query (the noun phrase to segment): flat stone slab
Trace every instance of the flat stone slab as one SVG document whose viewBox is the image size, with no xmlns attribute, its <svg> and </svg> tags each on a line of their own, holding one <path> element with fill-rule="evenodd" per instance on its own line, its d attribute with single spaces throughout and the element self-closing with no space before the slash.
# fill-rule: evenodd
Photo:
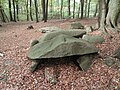
<svg viewBox="0 0 120 90">
<path fill-rule="evenodd" d="M 53 26 L 51 27 L 44 27 L 39 29 L 40 32 L 43 33 L 53 32 L 54 31 L 63 30 L 63 29 Z"/>
<path fill-rule="evenodd" d="M 83 55 L 87 54 L 96 53 L 98 52 L 98 49 L 93 46 L 93 45 L 86 41 L 82 39 L 74 38 L 74 37 L 63 34 L 59 34 L 61 35 L 58 35 L 55 37 L 49 40 L 44 40 L 36 44 L 29 49 L 28 53 L 27 57 L 28 55 L 28 58 L 32 59 L 36 59 L 51 58 L 56 58 L 69 56 L 78 55 Z"/>
<path fill-rule="evenodd" d="M 60 30 L 62 31 L 57 31 L 46 33 L 38 39 L 39 42 L 46 41 L 46 40 L 50 40 L 59 35 L 62 34 L 74 37 L 78 38 L 84 36 L 82 35 L 86 34 L 86 31 L 82 30 L 84 31 L 78 30 Z M 37 42 L 37 41 L 36 40 L 36 42 Z"/>
</svg>

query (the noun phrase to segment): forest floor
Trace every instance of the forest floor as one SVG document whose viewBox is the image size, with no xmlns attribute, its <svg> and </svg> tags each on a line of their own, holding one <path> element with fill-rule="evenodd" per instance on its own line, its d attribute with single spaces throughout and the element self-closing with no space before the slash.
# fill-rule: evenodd
<svg viewBox="0 0 120 90">
<path fill-rule="evenodd" d="M 116 59 L 113 59 L 116 63 L 109 67 L 105 64 L 105 58 L 109 58 L 111 57 L 114 50 L 118 48 L 119 45 L 120 47 L 120 34 L 113 34 L 112 33 L 113 37 L 110 41 L 106 38 L 104 43 L 102 44 L 97 44 L 96 47 L 100 48 L 99 53 L 101 57 L 96 57 L 93 62 L 93 63 L 90 68 L 86 71 L 80 71 L 77 66 L 72 63 L 74 62 L 68 61 L 59 61 L 58 64 L 49 65 L 48 63 L 43 64 L 33 73 L 32 74 L 29 70 L 29 66 L 31 65 L 31 61 L 27 59 L 26 55 L 30 45 L 30 41 L 36 39 L 42 35 L 42 33 L 38 30 L 41 28 L 47 26 L 56 26 L 65 29 L 69 29 L 70 27 L 70 23 L 74 21 L 78 21 L 84 25 L 91 25 L 96 26 L 94 25 L 98 22 L 97 21 L 96 19 L 91 19 L 89 20 L 86 19 L 82 20 L 50 20 L 46 23 L 42 22 L 37 23 L 33 22 L 21 22 L 13 23 L 15 22 L 6 23 L 2 23 L 2 27 L 0 27 L 0 90 L 120 90 L 120 61 Z M 57 83 L 55 84 L 49 84 L 45 78 L 45 68 L 52 68 L 56 69 L 57 77 Z M 27 30 L 28 25 L 33 25 L 34 29 Z M 91 34 L 96 34 L 100 31 L 95 31 Z"/>
</svg>

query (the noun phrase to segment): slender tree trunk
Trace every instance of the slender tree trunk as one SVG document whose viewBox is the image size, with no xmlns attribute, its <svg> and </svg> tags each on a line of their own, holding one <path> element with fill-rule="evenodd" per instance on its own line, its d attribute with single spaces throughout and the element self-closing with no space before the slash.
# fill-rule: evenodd
<svg viewBox="0 0 120 90">
<path fill-rule="evenodd" d="M 32 12 L 32 0 L 30 0 L 30 17 L 31 21 L 33 21 Z"/>
<path fill-rule="evenodd" d="M 11 0 L 7 0 L 9 1 L 9 9 L 10 21 L 13 21 L 12 13 L 11 6 Z"/>
<path fill-rule="evenodd" d="M 73 19 L 75 16 L 75 0 L 74 1 L 73 12 Z"/>
<path fill-rule="evenodd" d="M 29 15 L 28 4 L 28 0 L 26 2 L 26 3 L 27 15 L 27 21 L 29 21 Z"/>
<path fill-rule="evenodd" d="M 53 2 L 52 4 L 53 0 L 51 0 L 50 11 L 51 19 L 53 15 L 52 9 L 53 11 Z"/>
<path fill-rule="evenodd" d="M 57 0 L 58 4 L 57 2 L 58 6 L 57 4 L 58 7 L 57 12 L 57 18 L 60 18 L 60 12 L 59 7 L 60 5 L 59 0 Z"/>
<path fill-rule="evenodd" d="M 71 13 L 70 8 L 70 0 L 68 0 L 68 17 L 70 18 Z"/>
<path fill-rule="evenodd" d="M 15 0 L 13 0 L 13 4 L 14 14 L 14 22 L 16 22 L 16 15 L 15 4 Z"/>
<path fill-rule="evenodd" d="M 90 10 L 90 4 L 91 0 L 89 0 L 88 7 L 88 13 L 87 17 L 89 18 Z"/>
<path fill-rule="evenodd" d="M 5 15 L 4 15 L 2 6 L 0 6 L 0 12 L 1 20 L 4 22 L 6 22 Z"/>
<path fill-rule="evenodd" d="M 17 17 L 18 22 L 19 20 L 19 5 L 17 0 L 16 3 L 16 7 Z"/>
<path fill-rule="evenodd" d="M 45 14 L 45 18 L 44 22 L 47 22 L 48 16 L 48 0 L 46 0 L 46 7 Z"/>
<path fill-rule="evenodd" d="M 60 9 L 61 15 L 61 20 L 63 16 L 62 14 L 64 13 L 62 13 L 63 11 L 63 0 L 61 0 L 61 11 Z"/>
<path fill-rule="evenodd" d="M 35 6 L 36 18 L 36 22 L 39 22 L 38 17 L 38 7 L 37 0 L 33 0 L 35 1 Z"/>
<path fill-rule="evenodd" d="M 81 20 L 83 18 L 84 10 L 84 0 L 81 0 Z"/>
<path fill-rule="evenodd" d="M 80 12 L 81 0 L 80 0 L 79 4 L 78 13 L 78 19 L 80 16 Z"/>
<path fill-rule="evenodd" d="M 45 0 L 42 0 L 42 7 L 43 19 L 42 19 L 44 22 L 45 18 Z"/>
<path fill-rule="evenodd" d="M 95 12 L 93 16 L 93 17 L 97 17 L 96 16 L 98 9 L 98 4 L 96 4 Z"/>
<path fill-rule="evenodd" d="M 88 0 L 86 0 L 85 3 L 85 17 L 87 17 L 87 4 Z"/>
</svg>

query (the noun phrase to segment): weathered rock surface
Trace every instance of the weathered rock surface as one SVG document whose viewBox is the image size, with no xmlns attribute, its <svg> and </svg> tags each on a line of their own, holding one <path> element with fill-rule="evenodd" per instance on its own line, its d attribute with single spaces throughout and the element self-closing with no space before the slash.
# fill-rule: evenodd
<svg viewBox="0 0 120 90">
<path fill-rule="evenodd" d="M 87 54 L 89 55 L 84 55 L 79 57 L 77 60 L 78 63 L 81 69 L 84 71 L 88 69 L 92 63 L 93 57 L 94 59 L 95 54 Z"/>
<path fill-rule="evenodd" d="M 28 57 L 31 59 L 35 59 L 50 58 L 56 58 L 69 56 L 76 55 L 83 55 L 93 53 L 97 53 L 98 51 L 98 49 L 93 46 L 88 42 L 84 40 L 75 38 L 67 35 L 61 34 L 57 36 L 50 40 L 45 41 L 35 44 L 37 45 L 32 46 L 28 52 Z"/>
<path fill-rule="evenodd" d="M 77 35 L 78 37 L 78 32 L 72 33 L 70 31 L 68 35 L 68 30 L 66 34 L 66 32 L 62 33 L 64 32 L 54 32 L 46 34 L 38 40 L 33 41 L 31 47 L 28 52 L 27 57 L 33 61 L 32 66 L 30 68 L 31 71 L 34 72 L 40 62 L 40 61 L 51 59 L 51 58 L 55 60 L 56 58 L 60 58 L 63 57 L 61 58 L 72 56 L 79 56 L 80 58 L 76 61 L 79 65 L 78 66 L 83 70 L 85 70 L 89 68 L 92 62 L 91 60 L 94 59 L 90 56 L 92 56 L 98 52 L 98 49 L 95 47 L 90 43 L 85 40 L 81 39 L 82 38 L 78 38 L 72 37 Z M 83 36 L 83 31 L 82 34 Z"/>
<path fill-rule="evenodd" d="M 46 81 L 50 83 L 51 84 L 55 84 L 57 81 L 56 75 L 55 71 L 53 67 L 46 67 L 44 73 L 45 71 L 45 77 Z"/>
<path fill-rule="evenodd" d="M 114 63 L 115 65 L 115 60 L 112 58 L 108 58 L 110 57 L 104 59 L 104 63 L 109 67 L 113 65 Z"/>
<path fill-rule="evenodd" d="M 84 36 L 82 35 L 86 34 L 86 31 L 74 30 L 60 30 L 62 31 L 58 31 L 46 33 L 41 37 L 39 37 L 41 38 L 37 40 L 40 42 L 53 39 L 55 37 L 61 34 L 63 34 L 74 37 L 78 38 Z"/>
<path fill-rule="evenodd" d="M 120 47 L 118 47 L 113 53 L 113 57 L 120 59 Z"/>
<path fill-rule="evenodd" d="M 83 35 L 82 39 L 83 39 L 91 43 L 97 43 L 102 44 L 104 42 L 104 38 L 100 36 L 96 35 L 90 36 L 92 35 Z"/>
<path fill-rule="evenodd" d="M 73 22 L 72 24 L 71 22 L 71 29 L 84 29 L 84 27 L 81 23 L 77 22 Z"/>
<path fill-rule="evenodd" d="M 86 33 L 94 32 L 93 31 L 93 30 L 92 26 L 85 26 Z"/>
</svg>

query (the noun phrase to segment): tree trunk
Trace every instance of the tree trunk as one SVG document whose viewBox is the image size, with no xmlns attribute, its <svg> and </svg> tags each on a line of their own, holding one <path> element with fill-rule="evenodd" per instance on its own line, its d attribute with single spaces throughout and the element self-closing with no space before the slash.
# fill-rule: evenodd
<svg viewBox="0 0 120 90">
<path fill-rule="evenodd" d="M 104 0 L 99 0 L 99 10 L 98 23 L 98 28 L 102 29 L 103 30 L 106 24 L 105 20 L 106 22 L 106 12 L 107 14 L 106 10 L 107 6 L 106 5 L 106 1 Z"/>
<path fill-rule="evenodd" d="M 37 0 L 33 0 L 35 1 L 35 6 L 36 18 L 36 22 L 39 22 L 38 17 L 38 7 Z"/>
<path fill-rule="evenodd" d="M 90 4 L 91 0 L 89 0 L 88 7 L 88 16 L 87 16 L 89 19 L 90 8 Z"/>
<path fill-rule="evenodd" d="M 110 0 L 108 7 L 109 7 L 109 8 L 106 19 L 106 24 L 114 29 L 114 31 L 120 31 L 118 28 L 117 24 L 118 16 L 119 18 L 120 8 L 120 0 Z"/>
<path fill-rule="evenodd" d="M 13 21 L 12 13 L 11 6 L 11 0 L 7 0 L 9 1 L 9 9 L 10 21 Z"/>
<path fill-rule="evenodd" d="M 26 2 L 26 3 L 27 15 L 27 21 L 29 21 L 29 15 L 28 4 L 28 0 Z"/>
<path fill-rule="evenodd" d="M 5 15 L 4 15 L 2 6 L 0 6 L 0 12 L 1 20 L 4 22 L 6 22 Z"/>
<path fill-rule="evenodd" d="M 16 3 L 16 7 L 17 17 L 18 22 L 19 20 L 19 5 L 17 0 Z"/>
<path fill-rule="evenodd" d="M 48 16 L 48 0 L 46 0 L 46 5 L 45 14 L 45 18 L 44 22 L 47 22 Z"/>
<path fill-rule="evenodd" d="M 86 0 L 85 5 L 85 17 L 87 17 L 87 1 L 89 0 Z"/>
<path fill-rule="evenodd" d="M 108 33 L 107 30 L 108 27 L 110 27 L 110 29 L 108 29 L 116 32 L 119 32 L 120 31 L 117 26 L 117 22 L 120 11 L 120 0 L 106 0 L 108 1 L 104 0 L 99 0 L 99 14 L 98 23 L 99 29 L 103 30 L 103 31 Z"/>
<path fill-rule="evenodd" d="M 78 19 L 80 16 L 80 9 L 81 3 L 80 5 L 81 1 L 82 0 L 80 0 L 78 10 Z"/>
<path fill-rule="evenodd" d="M 68 0 L 68 17 L 70 18 L 71 13 L 70 10 L 70 0 Z"/>
<path fill-rule="evenodd" d="M 93 17 L 97 17 L 96 16 L 98 9 L 98 4 L 96 4 L 95 12 L 93 16 Z"/>
<path fill-rule="evenodd" d="M 84 12 L 83 14 L 84 11 L 84 0 L 81 0 L 81 20 L 83 17 Z"/>
<path fill-rule="evenodd" d="M 32 12 L 32 0 L 30 0 L 30 17 L 31 21 L 33 21 Z"/>
<path fill-rule="evenodd" d="M 63 11 L 63 0 L 61 0 L 61 11 L 60 9 L 61 15 L 61 20 L 63 16 L 62 14 L 64 13 L 62 13 Z"/>
<path fill-rule="evenodd" d="M 51 0 L 50 9 L 50 16 L 52 20 L 53 12 L 52 13 L 53 10 L 53 2 L 52 4 L 53 0 Z"/>
<path fill-rule="evenodd" d="M 75 0 L 74 1 L 73 12 L 73 19 L 75 15 Z"/>
<path fill-rule="evenodd" d="M 42 7 L 43 19 L 42 19 L 44 22 L 45 18 L 45 0 L 42 0 Z"/>
<path fill-rule="evenodd" d="M 14 22 L 16 22 L 16 15 L 15 4 L 15 0 L 13 0 L 13 4 L 14 14 Z"/>
</svg>

